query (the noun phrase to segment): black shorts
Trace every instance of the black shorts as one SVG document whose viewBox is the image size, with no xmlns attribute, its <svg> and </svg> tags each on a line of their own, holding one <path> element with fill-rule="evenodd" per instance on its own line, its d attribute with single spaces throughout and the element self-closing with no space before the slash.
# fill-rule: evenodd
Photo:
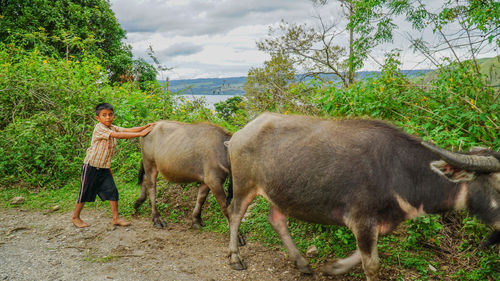
<svg viewBox="0 0 500 281">
<path fill-rule="evenodd" d="M 81 181 L 81 186 L 79 194 L 77 199 L 77 203 L 88 202 L 94 202 L 97 194 L 102 201 L 108 200 L 111 201 L 118 201 L 118 193 L 110 168 L 98 168 L 91 166 L 87 164 L 82 164 Z"/>
</svg>

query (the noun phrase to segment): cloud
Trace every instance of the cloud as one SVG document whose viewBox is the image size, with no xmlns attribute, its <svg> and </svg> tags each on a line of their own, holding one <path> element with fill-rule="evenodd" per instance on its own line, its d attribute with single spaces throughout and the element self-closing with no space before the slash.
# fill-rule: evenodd
<svg viewBox="0 0 500 281">
<path fill-rule="evenodd" d="M 315 12 L 310 0 L 171 0 L 167 1 L 151 0 L 111 0 L 111 6 L 120 24 L 127 32 L 127 43 L 131 45 L 135 57 L 142 58 L 151 61 L 147 54 L 147 48 L 151 45 L 162 65 L 175 68 L 170 75 L 180 78 L 213 77 L 246 76 L 250 67 L 261 66 L 268 55 L 257 50 L 255 42 L 266 36 L 269 26 L 278 23 L 283 19 L 291 21 L 300 21 L 311 20 Z"/>
<path fill-rule="evenodd" d="M 151 62 L 146 50 L 151 45 L 162 65 L 175 68 L 166 74 L 173 79 L 182 79 L 214 77 L 246 76 L 250 67 L 261 67 L 269 55 L 257 50 L 256 42 L 263 39 L 267 36 L 269 26 L 277 26 L 282 19 L 287 22 L 299 24 L 306 23 L 313 26 L 318 26 L 317 14 L 321 14 L 323 20 L 334 22 L 341 28 L 345 23 L 345 17 L 338 1 L 330 1 L 329 5 L 315 8 L 310 0 L 110 0 L 111 6 L 119 23 L 127 32 L 126 43 L 131 45 L 134 56 Z M 376 61 L 383 63 L 385 54 L 395 48 L 402 50 L 401 58 L 403 62 L 403 68 L 409 69 L 429 67 L 421 63 L 424 58 L 410 50 L 407 32 L 411 29 L 408 23 L 402 18 L 397 21 L 400 30 L 394 34 L 394 42 L 381 45 L 373 50 L 371 59 L 367 60 L 363 70 L 378 70 L 379 66 Z M 336 43 L 343 46 L 347 44 L 347 33 L 343 33 L 337 38 Z M 417 35 L 429 39 L 436 37 L 432 32 L 426 31 Z M 432 10 L 438 8 L 441 2 L 426 0 Z"/>
<path fill-rule="evenodd" d="M 112 8 L 124 29 L 128 32 L 152 33 L 159 32 L 169 35 L 193 36 L 200 35 L 213 35 L 226 32 L 238 27 L 250 24 L 270 24 L 281 18 L 291 18 L 295 19 L 309 17 L 303 10 L 311 10 L 312 6 L 311 2 L 306 0 L 234 0 L 230 1 L 214 0 L 170 1 L 146 0 L 111 0 Z"/>
<path fill-rule="evenodd" d="M 186 56 L 198 53 L 202 51 L 203 47 L 201 46 L 189 43 L 175 43 L 163 51 L 161 53 L 162 56 L 168 56 L 172 57 L 181 56 Z"/>
</svg>

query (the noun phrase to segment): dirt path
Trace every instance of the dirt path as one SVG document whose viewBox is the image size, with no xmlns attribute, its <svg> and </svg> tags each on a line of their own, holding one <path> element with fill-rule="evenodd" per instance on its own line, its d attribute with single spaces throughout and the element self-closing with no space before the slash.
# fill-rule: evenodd
<svg viewBox="0 0 500 281">
<path fill-rule="evenodd" d="M 228 264 L 228 237 L 222 234 L 191 230 L 187 224 L 171 224 L 164 230 L 154 229 L 149 219 L 132 219 L 132 226 L 124 228 L 111 226 L 109 217 L 96 211 L 85 209 L 85 218 L 92 226 L 84 229 L 77 229 L 69 222 L 70 214 L 33 212 L 16 209 L 0 209 L 0 280 L 346 280 L 346 276 L 328 277 L 318 273 L 312 276 L 300 274 L 286 258 L 285 253 L 276 249 L 269 249 L 257 243 L 250 243 L 240 250 L 249 268 L 245 271 L 233 271 Z"/>
</svg>

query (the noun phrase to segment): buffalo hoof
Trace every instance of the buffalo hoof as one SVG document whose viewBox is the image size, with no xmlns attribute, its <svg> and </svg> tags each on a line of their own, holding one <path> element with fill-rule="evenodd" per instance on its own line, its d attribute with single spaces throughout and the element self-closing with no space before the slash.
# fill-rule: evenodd
<svg viewBox="0 0 500 281">
<path fill-rule="evenodd" d="M 143 203 L 145 200 L 143 200 L 137 199 L 135 203 L 134 204 L 134 208 L 136 211 L 137 212 L 139 208 Z"/>
<path fill-rule="evenodd" d="M 246 242 L 242 234 L 240 233 L 238 233 L 238 246 L 245 246 L 246 244 Z"/>
<path fill-rule="evenodd" d="M 344 265 L 342 265 L 336 262 L 330 262 L 332 263 L 327 263 L 322 269 L 323 273 L 326 275 L 335 275 L 342 274 L 348 271 L 349 269 Z"/>
<path fill-rule="evenodd" d="M 204 225 L 203 221 L 200 216 L 199 218 L 196 218 L 192 219 L 192 221 L 191 228 L 197 230 L 203 227 Z"/>
<path fill-rule="evenodd" d="M 195 230 L 198 230 L 202 228 L 203 226 L 204 225 L 197 222 L 193 222 L 191 225 L 191 228 Z"/>
<path fill-rule="evenodd" d="M 230 264 L 231 268 L 235 270 L 246 270 L 247 268 L 247 266 L 241 261 L 237 262 L 235 262 Z"/>
<path fill-rule="evenodd" d="M 160 229 L 165 227 L 167 226 L 166 222 L 165 222 L 161 219 L 155 219 L 157 220 L 153 220 L 154 226 L 156 228 L 160 228 Z"/>
<path fill-rule="evenodd" d="M 295 265 L 300 272 L 306 274 L 313 274 L 313 271 L 309 264 L 300 265 L 297 263 L 295 263 Z"/>
</svg>

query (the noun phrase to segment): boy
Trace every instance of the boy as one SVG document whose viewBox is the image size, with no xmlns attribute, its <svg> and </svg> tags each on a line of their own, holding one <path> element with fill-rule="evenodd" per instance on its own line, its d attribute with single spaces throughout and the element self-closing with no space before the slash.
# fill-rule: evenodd
<svg viewBox="0 0 500 281">
<path fill-rule="evenodd" d="M 91 146 L 87 149 L 87 153 L 82 167 L 81 182 L 81 187 L 71 221 L 75 226 L 81 228 L 90 226 L 89 224 L 80 219 L 80 214 L 85 202 L 94 202 L 97 194 L 102 201 L 109 200 L 112 212 L 112 224 L 119 226 L 129 226 L 131 223 L 120 219 L 118 213 L 118 193 L 110 168 L 112 158 L 116 150 L 116 139 L 127 139 L 145 136 L 153 129 L 154 122 L 141 127 L 127 128 L 123 128 L 112 125 L 114 117 L 114 109 L 109 103 L 101 103 L 96 106 L 95 110 L 96 118 L 99 122 L 95 127 L 92 137 Z"/>
</svg>

